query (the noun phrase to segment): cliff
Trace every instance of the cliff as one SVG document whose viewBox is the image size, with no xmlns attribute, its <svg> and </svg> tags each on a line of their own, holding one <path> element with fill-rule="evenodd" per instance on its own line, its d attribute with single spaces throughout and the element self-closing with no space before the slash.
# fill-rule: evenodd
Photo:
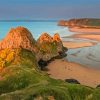
<svg viewBox="0 0 100 100">
<path fill-rule="evenodd" d="M 74 27 L 89 28 L 100 28 L 100 19 L 88 18 L 80 18 L 82 19 L 77 19 L 63 20 L 59 21 L 58 24 L 59 26 L 63 26 Z"/>
<path fill-rule="evenodd" d="M 9 49 L 18 48 L 22 48 L 27 49 L 32 51 L 33 48 L 35 43 L 36 43 L 36 42 L 33 37 L 31 33 L 30 34 L 29 30 L 23 27 L 18 27 L 16 28 L 12 28 L 8 33 L 4 39 L 0 42 L 0 49 L 11 48 Z"/>
</svg>

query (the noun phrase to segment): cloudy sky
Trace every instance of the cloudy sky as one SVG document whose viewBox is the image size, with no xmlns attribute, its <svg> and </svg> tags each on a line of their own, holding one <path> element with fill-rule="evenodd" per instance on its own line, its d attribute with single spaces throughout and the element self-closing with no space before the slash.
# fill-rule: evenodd
<svg viewBox="0 0 100 100">
<path fill-rule="evenodd" d="M 75 18 L 86 17 L 84 18 L 88 17 L 95 18 L 100 18 L 100 0 L 0 0 L 0 20 L 5 19 L 64 19 Z"/>
</svg>

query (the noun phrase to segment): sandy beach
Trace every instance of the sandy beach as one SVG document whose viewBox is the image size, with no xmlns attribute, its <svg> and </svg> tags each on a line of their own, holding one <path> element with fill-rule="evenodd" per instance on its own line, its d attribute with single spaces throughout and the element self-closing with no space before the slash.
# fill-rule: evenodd
<svg viewBox="0 0 100 100">
<path fill-rule="evenodd" d="M 100 41 L 100 29 L 96 29 L 86 28 L 79 28 L 73 27 L 75 28 L 71 28 L 69 29 L 70 31 L 78 33 L 79 34 L 75 34 L 68 37 L 75 38 L 88 39 L 98 41 Z"/>
<path fill-rule="evenodd" d="M 75 34 L 69 37 L 74 38 L 78 38 L 85 39 L 83 38 L 88 39 L 98 41 L 100 42 L 100 34 L 90 34 L 92 33 L 88 34 L 90 33 L 86 34 L 83 33 L 79 34 Z"/>
<path fill-rule="evenodd" d="M 77 64 L 78 63 L 69 62 L 63 59 L 58 59 L 54 61 L 48 65 L 48 74 L 53 78 L 57 79 L 61 79 L 63 80 L 72 78 L 77 80 L 83 85 L 94 87 L 96 87 L 99 83 L 100 85 L 100 70 L 96 70 L 91 68 L 88 68 L 84 66 Z"/>
<path fill-rule="evenodd" d="M 91 42 L 74 42 L 66 41 L 68 42 L 64 41 L 63 44 L 63 45 L 69 49 L 79 48 L 92 46 L 96 44 L 97 43 Z"/>
<path fill-rule="evenodd" d="M 61 79 L 63 80 L 72 78 L 77 80 L 83 85 L 94 87 L 95 87 L 100 84 L 100 70 L 94 69 L 90 67 L 84 66 L 77 63 L 66 61 L 68 60 L 62 59 L 57 59 L 52 62 L 50 63 L 49 64 L 47 67 L 48 69 L 47 73 L 51 76 L 50 77 L 57 79 Z M 80 48 L 84 47 L 96 45 L 95 44 L 94 42 L 63 42 L 63 45 L 69 49 Z M 74 35 L 77 36 L 82 36 L 82 38 L 84 38 L 88 37 L 89 39 L 93 39 L 93 36 L 94 36 L 95 40 L 98 40 L 100 37 L 99 37 L 95 35 L 89 35 L 91 34 L 86 35 L 84 34 L 82 35 Z"/>
<path fill-rule="evenodd" d="M 69 28 L 69 31 L 73 32 L 77 32 L 82 33 L 82 32 L 87 33 L 92 33 L 90 32 L 95 33 L 100 33 L 100 29 L 98 28 L 86 28 L 76 27 L 72 27 L 74 28 Z"/>
</svg>

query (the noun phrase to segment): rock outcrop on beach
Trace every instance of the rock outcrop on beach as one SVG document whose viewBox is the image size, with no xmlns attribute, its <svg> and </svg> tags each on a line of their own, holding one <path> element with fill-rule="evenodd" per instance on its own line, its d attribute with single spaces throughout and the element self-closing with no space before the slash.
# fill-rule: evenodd
<svg viewBox="0 0 100 100">
<path fill-rule="evenodd" d="M 90 18 L 79 18 L 81 19 L 77 19 L 63 20 L 59 21 L 58 24 L 59 26 L 63 26 L 74 27 L 87 28 L 100 28 L 100 19 Z"/>
<path fill-rule="evenodd" d="M 6 66 L 7 64 L 12 62 L 13 61 L 17 51 L 14 49 L 25 49 L 30 51 L 35 54 L 36 60 L 38 61 L 42 59 L 42 60 L 47 61 L 53 58 L 54 57 L 59 56 L 59 52 L 63 52 L 66 53 L 63 51 L 63 47 L 62 42 L 60 38 L 59 34 L 55 34 L 54 37 L 52 37 L 47 33 L 45 33 L 41 34 L 41 35 L 37 41 L 35 40 L 29 30 L 23 27 L 19 27 L 15 28 L 12 28 L 8 33 L 4 39 L 0 42 L 0 50 L 1 56 L 0 54 L 1 62 L 0 61 L 1 68 Z"/>
<path fill-rule="evenodd" d="M 18 27 L 16 28 L 12 28 L 8 33 L 4 39 L 0 42 L 0 49 L 10 48 L 11 49 L 18 48 L 22 48 L 27 49 L 31 51 L 33 50 L 34 46 L 34 45 L 36 42 L 29 30 L 23 27 Z"/>
<path fill-rule="evenodd" d="M 60 56 L 59 53 L 59 52 L 63 52 L 64 53 L 62 41 L 61 40 L 59 34 L 55 33 L 57 34 L 53 34 L 55 35 L 52 37 L 47 33 L 42 33 L 42 34 L 37 41 L 37 43 L 40 49 L 41 55 L 41 59 L 44 59 L 42 60 L 47 61 L 54 57 L 59 56 Z"/>
<path fill-rule="evenodd" d="M 0 43 L 0 68 L 1 70 L 6 67 L 14 64 L 18 65 L 17 64 L 25 61 L 25 59 L 21 56 L 22 52 L 24 52 L 25 49 L 27 53 L 27 50 L 33 53 L 35 53 L 36 46 L 35 48 L 36 42 L 29 30 L 23 27 L 16 27 L 18 28 L 14 28 L 10 29 L 10 30 L 6 36 Z M 32 62 L 33 62 L 37 59 L 35 57 Z M 35 64 L 36 65 L 34 62 L 33 65 Z"/>
</svg>

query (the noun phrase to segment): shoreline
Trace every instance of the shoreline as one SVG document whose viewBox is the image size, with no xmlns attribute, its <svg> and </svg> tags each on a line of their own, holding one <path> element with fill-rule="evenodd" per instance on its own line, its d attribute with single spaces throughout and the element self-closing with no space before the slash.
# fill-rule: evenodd
<svg viewBox="0 0 100 100">
<path fill-rule="evenodd" d="M 70 28 L 69 26 L 69 31 L 73 32 L 77 32 L 82 33 L 82 32 L 87 33 L 92 33 L 90 32 L 95 33 L 100 33 L 100 28 L 86 28 L 76 27 L 72 27 Z"/>
</svg>

